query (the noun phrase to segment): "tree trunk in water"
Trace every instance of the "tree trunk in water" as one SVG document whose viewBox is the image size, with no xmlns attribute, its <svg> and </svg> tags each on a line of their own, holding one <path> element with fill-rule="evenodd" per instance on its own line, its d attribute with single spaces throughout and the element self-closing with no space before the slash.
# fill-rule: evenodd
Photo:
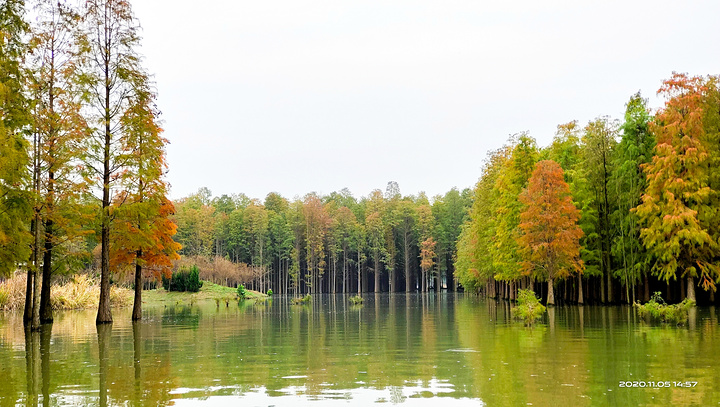
<svg viewBox="0 0 720 407">
<path fill-rule="evenodd" d="M 580 275 L 578 275 L 578 305 L 582 305 L 584 304 L 584 300 L 582 282 L 582 276 Z"/>
<path fill-rule="evenodd" d="M 547 305 L 549 306 L 553 306 L 555 305 L 554 292 L 554 286 L 553 288 L 554 282 L 552 278 L 548 279 L 548 288 Z"/>
<path fill-rule="evenodd" d="M 110 284 L 109 279 L 109 226 L 103 225 L 101 231 L 101 270 L 100 293 L 98 309 L 98 313 L 96 319 L 96 324 L 112 323 L 112 316 L 110 308 L 109 299 Z M 106 207 L 104 216 L 107 217 L 108 215 Z"/>
<path fill-rule="evenodd" d="M 49 323 L 53 322 L 53 314 L 50 301 L 51 291 L 52 259 L 52 253 L 54 246 L 53 241 L 54 225 L 52 220 L 49 219 L 45 221 L 45 232 L 46 236 L 44 248 L 42 274 L 42 284 L 40 306 L 40 319 L 41 323 Z"/>
<path fill-rule="evenodd" d="M 650 290 L 648 278 L 647 273 L 645 273 L 644 276 L 644 286 L 643 301 L 647 303 L 650 299 Z"/>
<path fill-rule="evenodd" d="M 437 271 L 436 278 L 436 292 L 440 292 L 441 290 L 441 284 L 442 278 L 440 269 L 439 266 Z"/>
<path fill-rule="evenodd" d="M 140 262 L 142 257 L 142 250 L 138 250 L 136 253 L 135 276 L 134 298 L 134 302 L 132 316 L 132 321 L 138 321 L 142 319 L 142 267 Z"/>
<path fill-rule="evenodd" d="M 25 325 L 31 324 L 33 317 L 33 301 L 34 295 L 33 286 L 33 282 L 35 279 L 35 275 L 34 266 L 31 260 L 27 270 L 26 291 L 25 303 L 24 308 L 23 321 Z"/>
<path fill-rule="evenodd" d="M 613 301 L 613 294 L 612 283 L 611 274 L 608 266 L 607 275 L 607 301 L 610 305 Z"/>
<path fill-rule="evenodd" d="M 47 250 L 44 256 L 44 261 L 42 273 L 41 295 L 40 302 L 40 323 L 53 323 L 53 314 L 51 304 L 51 272 L 52 274 L 51 265 L 51 260 L 47 257 L 51 256 L 51 252 Z"/>
<path fill-rule="evenodd" d="M 380 290 L 380 274 L 379 255 L 380 254 L 376 253 L 374 261 L 374 267 L 375 265 L 374 274 L 374 292 L 379 294 Z"/>
<path fill-rule="evenodd" d="M 694 280 L 692 276 L 688 276 L 687 279 L 687 293 L 686 298 L 691 300 L 696 301 L 696 298 L 694 284 Z"/>
<path fill-rule="evenodd" d="M 604 275 L 601 275 L 600 278 L 600 302 L 604 304 L 605 302 L 606 304 L 605 289 L 605 282 Z"/>
<path fill-rule="evenodd" d="M 404 244 L 404 266 L 405 280 L 406 288 L 405 292 L 407 293 L 411 292 L 410 289 L 412 277 L 410 270 L 410 249 L 409 238 L 406 233 Z"/>
<path fill-rule="evenodd" d="M 103 124 L 105 124 L 102 157 L 103 155 L 103 186 L 101 206 L 101 278 L 98 311 L 96 319 L 96 324 L 112 323 L 112 316 L 110 308 L 109 297 L 110 285 L 109 278 L 110 270 L 109 266 L 110 224 L 110 211 L 111 200 L 110 193 L 111 171 L 110 160 L 111 162 L 111 143 L 112 139 L 111 124 L 111 69 L 109 65 L 109 57 L 104 60 L 105 68 L 105 81 L 104 110 Z"/>
</svg>

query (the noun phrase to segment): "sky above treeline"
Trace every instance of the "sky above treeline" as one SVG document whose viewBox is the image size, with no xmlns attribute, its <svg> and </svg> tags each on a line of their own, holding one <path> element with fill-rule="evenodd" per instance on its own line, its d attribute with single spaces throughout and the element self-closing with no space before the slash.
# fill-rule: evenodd
<svg viewBox="0 0 720 407">
<path fill-rule="evenodd" d="M 182 198 L 205 186 L 216 196 L 241 192 L 259 199 L 274 191 L 290 198 L 312 192 L 326 194 L 347 187 L 357 198 L 396 180 L 404 196 L 424 191 L 430 196 L 475 185 L 487 152 L 503 145 L 511 134 L 527 131 L 543 146 L 550 144 L 558 124 L 576 120 L 583 124 L 602 115 L 621 120 L 628 98 L 639 90 L 655 109 L 662 105 L 655 92 L 674 71 L 698 75 L 720 74 L 720 55 L 715 44 L 720 37 L 720 1 L 585 1 L 569 0 L 489 2 L 485 1 L 367 0 L 327 1 L 133 0 L 133 9 L 142 26 L 144 64 L 155 77 L 168 147 L 170 198 Z"/>
</svg>

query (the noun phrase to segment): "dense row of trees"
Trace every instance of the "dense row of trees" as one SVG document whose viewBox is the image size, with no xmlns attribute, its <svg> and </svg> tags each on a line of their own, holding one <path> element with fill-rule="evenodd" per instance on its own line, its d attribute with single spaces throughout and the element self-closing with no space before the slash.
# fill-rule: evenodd
<svg viewBox="0 0 720 407">
<path fill-rule="evenodd" d="M 559 126 L 552 144 L 542 149 L 526 132 L 512 136 L 505 146 L 489 154 L 474 192 L 453 190 L 430 200 L 424 195 L 401 197 L 397 184 L 390 182 L 384 194 L 378 189 L 357 201 L 346 189 L 323 197 L 313 193 L 292 201 L 272 192 L 263 202 L 241 195 L 213 197 L 207 188 L 176 202 L 177 239 L 185 255 L 224 259 L 254 271 L 243 275 L 255 289 L 279 292 L 409 292 L 462 286 L 466 289 L 513 300 L 519 288 L 533 287 L 552 305 L 558 292 L 560 301 L 614 303 L 649 299 L 651 291 L 664 291 L 666 299 L 695 298 L 695 286 L 702 286 L 702 300 L 713 301 L 720 265 L 720 176 L 718 171 L 720 140 L 720 101 L 717 78 L 675 75 L 659 91 L 667 100 L 665 107 L 652 115 L 640 93 L 629 98 L 623 123 L 602 116 L 581 127 L 575 121 Z"/>
<path fill-rule="evenodd" d="M 668 299 L 695 298 L 695 286 L 701 286 L 704 300 L 714 301 L 715 284 L 720 280 L 720 97 L 717 77 L 691 77 L 675 73 L 658 92 L 667 98 L 664 108 L 652 115 L 640 94 L 634 95 L 627 104 L 624 122 L 619 123 L 604 117 L 592 121 L 582 128 L 574 121 L 559 126 L 552 145 L 540 149 L 533 138 L 524 133 L 512 137 L 506 146 L 489 154 L 475 190 L 470 219 L 464 226 L 459 240 L 456 274 L 463 287 L 514 300 L 518 288 L 532 285 L 553 303 L 553 288 L 559 288 L 564 301 L 582 303 L 588 300 L 604 303 L 630 302 L 639 299 L 648 300 L 652 291 L 664 291 Z M 549 282 L 547 289 L 537 283 Z"/>
<path fill-rule="evenodd" d="M 7 276 L 21 266 L 28 269 L 25 321 L 35 328 L 53 319 L 49 298 L 53 276 L 87 265 L 90 253 L 99 240 L 101 290 L 97 323 L 112 322 L 109 299 L 111 273 L 132 265 L 139 283 L 144 267 L 157 271 L 168 267 L 178 245 L 171 238 L 176 228 L 167 218 L 173 211 L 172 203 L 166 199 L 167 185 L 164 180 L 166 140 L 161 136 L 153 84 L 140 62 L 138 24 L 126 0 L 90 0 L 76 6 L 74 2 L 38 0 L 26 6 L 23 0 L 5 0 L 0 5 L 0 274 Z M 135 320 L 141 317 L 140 284 L 136 282 Z"/>
<path fill-rule="evenodd" d="M 423 291 L 440 286 L 455 289 L 454 270 L 455 247 L 460 227 L 466 219 L 471 202 L 470 191 L 451 190 L 444 195 L 428 199 L 424 194 L 403 197 L 396 183 L 390 181 L 385 192 L 376 190 L 358 200 L 347 189 L 322 196 L 312 193 L 301 199 L 288 200 L 276 193 L 269 194 L 263 202 L 241 195 L 213 197 L 205 187 L 190 196 L 175 202 L 178 232 L 175 238 L 182 246 L 181 252 L 187 256 L 215 257 L 250 266 L 257 271 L 247 283 L 256 289 L 264 291 L 270 288 L 276 293 L 328 293 Z"/>
</svg>

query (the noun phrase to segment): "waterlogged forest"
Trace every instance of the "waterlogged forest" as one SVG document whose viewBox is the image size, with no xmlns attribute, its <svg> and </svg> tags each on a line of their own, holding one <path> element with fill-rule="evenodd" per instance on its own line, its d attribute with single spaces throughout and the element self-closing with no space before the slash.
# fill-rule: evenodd
<svg viewBox="0 0 720 407">
<path fill-rule="evenodd" d="M 215 196 L 207 187 L 181 199 L 170 199 L 166 147 L 152 74 L 142 65 L 140 26 L 127 0 L 48 1 L 0 0 L 0 376 L 0 405 L 182 405 L 226 402 L 285 405 L 307 402 L 402 403 L 424 405 L 428 398 L 441 397 L 448 402 L 502 405 L 709 405 L 719 399 L 719 365 L 710 355 L 720 339 L 715 293 L 720 277 L 720 76 L 674 73 L 658 85 L 663 106 L 651 109 L 642 94 L 628 95 L 624 117 L 560 123 L 550 145 L 540 145 L 529 131 L 514 134 L 498 149 L 477 157 L 478 184 L 431 197 L 415 191 L 405 195 L 394 180 L 356 197 L 348 188 L 326 194 L 247 196 L 239 179 L 236 194 Z M 417 168 L 432 172 L 431 163 Z"/>
<path fill-rule="evenodd" d="M 24 308 L 26 321 L 34 327 L 52 320 L 52 284 L 65 283 L 78 273 L 88 274 L 99 286 L 97 323 L 111 322 L 111 285 L 135 289 L 133 319 L 142 318 L 142 287 L 154 287 L 174 270 L 197 267 L 201 279 L 233 288 L 241 284 L 262 292 L 305 294 L 462 290 L 515 301 L 519 289 L 532 288 L 546 303 L 629 303 L 648 300 L 657 291 L 670 303 L 689 297 L 701 304 L 712 303 L 720 269 L 720 151 L 720 96 L 717 76 L 694 77 L 676 73 L 658 86 L 665 105 L 652 111 L 639 93 L 630 97 L 622 120 L 602 116 L 583 125 L 575 121 L 559 125 L 552 144 L 540 147 L 529 132 L 514 134 L 502 147 L 477 160 L 483 168 L 473 189 L 453 189 L 439 196 L 403 195 L 395 181 L 358 199 L 347 189 L 325 195 L 313 193 L 291 199 L 274 192 L 259 200 L 240 193 L 215 197 L 206 188 L 174 202 L 168 200 L 167 167 L 154 85 L 139 56 L 139 25 L 128 2 L 101 1 L 73 3 L 6 1 L 2 5 L 2 99 L 0 189 L 0 271 L 5 278 L 25 276 L 24 304 L 6 284 L 0 296 L 3 308 Z"/>
<path fill-rule="evenodd" d="M 551 145 L 541 147 L 529 133 L 513 134 L 504 146 L 477 160 L 484 163 L 480 179 L 472 190 L 449 190 L 444 196 L 402 195 L 396 182 L 357 199 L 347 189 L 322 196 L 315 193 L 291 200 L 272 192 L 263 201 L 240 194 L 215 197 L 205 188 L 175 203 L 178 232 L 174 237 L 187 261 L 205 264 L 204 276 L 217 282 L 246 283 L 259 290 L 289 293 L 413 292 L 444 289 L 477 292 L 493 297 L 515 300 L 519 289 L 532 288 L 549 303 L 630 303 L 650 300 L 651 293 L 658 292 L 668 301 L 677 302 L 687 297 L 704 304 L 714 302 L 720 262 L 720 97 L 717 77 L 694 77 L 675 73 L 658 91 L 665 99 L 665 106 L 653 113 L 640 93 L 630 96 L 622 121 L 603 116 L 584 125 L 575 121 L 559 125 Z"/>
</svg>

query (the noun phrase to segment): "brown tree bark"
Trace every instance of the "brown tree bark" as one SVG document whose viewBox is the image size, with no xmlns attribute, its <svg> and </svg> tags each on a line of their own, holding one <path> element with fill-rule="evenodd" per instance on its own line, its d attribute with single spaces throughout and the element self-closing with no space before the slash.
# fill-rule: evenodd
<svg viewBox="0 0 720 407">
<path fill-rule="evenodd" d="M 142 267 L 141 263 L 142 255 L 142 250 L 137 250 L 136 254 L 135 275 L 134 300 L 132 316 L 132 321 L 138 321 L 142 319 Z"/>
<path fill-rule="evenodd" d="M 547 305 L 550 306 L 554 306 L 555 304 L 554 291 L 554 282 L 552 278 L 548 278 L 548 288 Z"/>
<path fill-rule="evenodd" d="M 691 300 L 696 301 L 695 289 L 694 285 L 694 281 L 693 277 L 688 275 L 687 280 L 686 298 Z"/>
</svg>

